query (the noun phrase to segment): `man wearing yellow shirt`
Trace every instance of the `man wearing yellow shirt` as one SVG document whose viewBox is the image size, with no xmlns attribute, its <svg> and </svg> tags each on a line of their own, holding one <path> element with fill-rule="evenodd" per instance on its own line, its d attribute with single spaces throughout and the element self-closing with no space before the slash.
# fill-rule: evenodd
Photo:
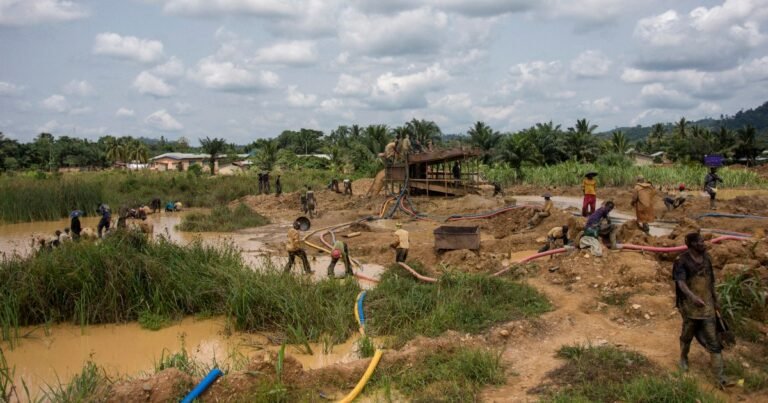
<svg viewBox="0 0 768 403">
<path fill-rule="evenodd" d="M 543 219 L 551 215 L 551 210 L 553 206 L 553 202 L 551 200 L 551 193 L 546 193 L 542 196 L 545 200 L 544 204 L 542 208 L 536 208 L 533 217 L 529 221 L 529 229 L 533 228 L 539 224 Z"/>
<path fill-rule="evenodd" d="M 595 172 L 588 172 L 583 180 L 582 185 L 583 194 L 584 194 L 582 210 L 582 216 L 587 217 L 593 213 L 596 209 L 596 181 L 594 178 L 598 174 Z"/>
<path fill-rule="evenodd" d="M 394 239 L 390 246 L 396 250 L 396 262 L 406 262 L 409 246 L 409 235 L 408 231 L 404 230 L 401 223 L 397 223 L 396 226 L 397 229 L 394 233 Z"/>
</svg>

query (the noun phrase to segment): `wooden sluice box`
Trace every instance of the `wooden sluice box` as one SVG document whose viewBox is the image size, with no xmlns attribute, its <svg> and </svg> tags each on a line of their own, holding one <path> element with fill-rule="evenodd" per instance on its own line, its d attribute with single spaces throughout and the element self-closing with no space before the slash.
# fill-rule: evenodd
<svg viewBox="0 0 768 403">
<path fill-rule="evenodd" d="M 479 226 L 440 226 L 433 231 L 434 237 L 434 246 L 436 250 L 457 250 L 461 249 L 478 250 L 480 247 L 480 233 Z"/>
</svg>

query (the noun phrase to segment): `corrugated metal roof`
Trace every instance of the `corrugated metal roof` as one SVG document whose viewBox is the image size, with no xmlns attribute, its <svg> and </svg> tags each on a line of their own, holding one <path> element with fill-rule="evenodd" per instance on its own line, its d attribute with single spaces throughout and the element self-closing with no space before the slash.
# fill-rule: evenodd
<svg viewBox="0 0 768 403">
<path fill-rule="evenodd" d="M 181 153 L 165 153 L 152 158 L 150 160 L 156 160 L 164 158 L 168 158 L 177 160 L 192 159 L 206 159 L 210 158 L 210 154 L 203 154 Z"/>
</svg>

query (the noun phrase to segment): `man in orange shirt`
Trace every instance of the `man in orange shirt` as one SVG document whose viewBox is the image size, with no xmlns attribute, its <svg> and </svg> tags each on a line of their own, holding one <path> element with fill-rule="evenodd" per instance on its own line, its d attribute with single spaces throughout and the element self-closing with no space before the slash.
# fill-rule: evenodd
<svg viewBox="0 0 768 403">
<path fill-rule="evenodd" d="M 582 210 L 582 216 L 587 217 L 596 211 L 596 181 L 594 178 L 598 174 L 595 172 L 588 172 L 583 180 L 582 185 L 583 194 L 584 194 Z"/>
</svg>

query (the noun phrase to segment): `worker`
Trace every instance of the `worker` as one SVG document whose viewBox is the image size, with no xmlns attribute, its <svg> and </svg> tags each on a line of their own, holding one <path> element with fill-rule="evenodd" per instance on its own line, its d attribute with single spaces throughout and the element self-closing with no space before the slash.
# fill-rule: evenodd
<svg viewBox="0 0 768 403">
<path fill-rule="evenodd" d="M 395 240 L 389 245 L 396 250 L 396 262 L 405 262 L 407 258 L 409 247 L 409 235 L 408 231 L 404 230 L 401 223 L 396 223 L 396 227 L 397 229 L 394 233 Z"/>
<path fill-rule="evenodd" d="M 687 194 L 685 184 L 681 183 L 678 187 L 678 192 L 677 196 L 673 198 L 671 195 L 666 195 L 664 198 L 664 204 L 668 211 L 675 209 L 682 206 L 687 200 Z"/>
<path fill-rule="evenodd" d="M 504 196 L 504 192 L 501 186 L 498 182 L 494 182 L 492 183 L 494 190 L 493 195 L 494 197 L 498 195 Z"/>
<path fill-rule="evenodd" d="M 386 166 L 390 166 L 394 162 L 397 156 L 398 144 L 398 138 L 386 144 L 384 151 L 384 156 Z"/>
<path fill-rule="evenodd" d="M 541 248 L 537 251 L 540 253 L 544 252 L 548 250 L 556 249 L 556 245 L 558 240 L 562 240 L 563 246 L 567 246 L 569 241 L 568 237 L 568 233 L 569 229 L 568 225 L 553 227 L 547 234 L 547 243 Z"/>
<path fill-rule="evenodd" d="M 276 175 L 275 186 L 275 192 L 276 197 L 279 197 L 282 193 L 282 187 L 281 183 L 280 174 L 278 174 Z"/>
<path fill-rule="evenodd" d="M 79 218 L 82 214 L 82 211 L 78 210 L 75 210 L 70 213 L 70 226 L 72 234 L 73 239 L 78 240 L 80 236 L 82 230 L 82 226 Z"/>
<path fill-rule="evenodd" d="M 149 220 L 147 216 L 143 216 L 138 224 L 138 228 L 141 232 L 149 237 L 153 235 L 154 230 L 154 226 L 151 220 Z"/>
<path fill-rule="evenodd" d="M 435 150 L 434 143 L 433 145 L 433 140 L 430 139 L 427 144 L 427 151 L 429 151 L 430 152 Z"/>
<path fill-rule="evenodd" d="M 461 185 L 460 184 L 461 178 L 461 168 L 458 161 L 455 161 L 453 166 L 452 169 L 452 175 L 454 180 L 454 184 L 457 186 Z"/>
<path fill-rule="evenodd" d="M 268 171 L 264 171 L 263 176 L 263 181 L 264 183 L 263 188 L 266 194 L 269 194 L 271 190 L 270 188 L 269 173 Z"/>
<path fill-rule="evenodd" d="M 166 203 L 165 207 L 165 211 L 168 212 L 173 212 L 174 210 L 174 202 L 172 201 L 170 201 Z"/>
<path fill-rule="evenodd" d="M 327 189 L 331 190 L 337 193 L 341 193 L 340 189 L 339 188 L 339 183 L 337 179 L 336 178 L 332 178 L 327 187 Z"/>
<path fill-rule="evenodd" d="M 408 155 L 410 154 L 411 150 L 411 142 L 408 135 L 404 135 L 403 138 L 400 143 L 399 153 L 401 158 L 404 160 L 402 161 L 407 161 Z"/>
<path fill-rule="evenodd" d="M 585 177 L 582 182 L 583 199 L 582 212 L 582 216 L 587 217 L 595 212 L 596 202 L 596 180 L 593 178 L 598 175 L 596 172 L 589 172 L 585 174 Z"/>
<path fill-rule="evenodd" d="M 351 266 L 351 262 L 349 257 L 349 253 L 348 246 L 345 242 L 338 240 L 334 242 L 333 247 L 331 251 L 331 260 L 327 270 L 327 274 L 329 278 L 334 278 L 334 269 L 336 264 L 340 258 L 343 258 L 345 269 L 345 277 L 348 275 L 354 275 Z"/>
<path fill-rule="evenodd" d="M 148 206 L 140 206 L 136 211 L 136 217 L 134 217 L 140 219 L 144 219 L 148 216 L 149 210 L 150 210 Z"/>
<path fill-rule="evenodd" d="M 415 153 L 422 153 L 424 152 L 424 148 L 422 144 L 417 137 L 412 144 L 414 154 Z"/>
<path fill-rule="evenodd" d="M 98 206 L 97 211 L 102 216 L 97 226 L 97 232 L 99 238 L 103 238 L 103 230 L 109 231 L 111 223 L 111 211 L 108 205 L 102 203 Z"/>
<path fill-rule="evenodd" d="M 545 201 L 543 207 L 534 209 L 535 211 L 533 217 L 529 220 L 528 225 L 528 229 L 531 229 L 538 225 L 543 219 L 551 215 L 551 210 L 553 206 L 553 202 L 551 200 L 551 193 L 546 193 L 542 196 Z"/>
<path fill-rule="evenodd" d="M 306 195 L 306 212 L 309 213 L 310 217 L 311 218 L 315 217 L 314 216 L 317 205 L 315 197 L 312 188 L 308 186 L 307 188 Z"/>
<path fill-rule="evenodd" d="M 307 202 L 306 193 L 302 192 L 300 195 L 301 211 L 305 214 L 309 213 L 308 212 Z"/>
<path fill-rule="evenodd" d="M 299 257 L 303 265 L 305 275 L 313 273 L 310 266 L 306 253 L 302 247 L 299 231 L 300 225 L 298 222 L 294 222 L 292 228 L 288 230 L 286 248 L 288 252 L 288 261 L 284 269 L 284 273 L 289 273 L 293 266 L 295 258 Z"/>
<path fill-rule="evenodd" d="M 183 207 L 183 205 L 180 201 L 176 201 L 174 204 L 174 211 L 178 212 L 182 211 Z"/>
<path fill-rule="evenodd" d="M 262 194 L 264 191 L 264 187 L 263 174 L 264 173 L 260 172 L 257 174 L 258 178 L 258 194 Z"/>
<path fill-rule="evenodd" d="M 153 214 L 158 212 L 161 208 L 161 201 L 159 198 L 155 198 L 151 200 L 150 205 L 151 209 Z"/>
<path fill-rule="evenodd" d="M 345 178 L 343 181 L 344 189 L 344 195 L 347 195 L 352 196 L 352 183 L 350 179 L 349 178 Z"/>
<path fill-rule="evenodd" d="M 605 202 L 602 206 L 589 216 L 585 225 L 584 233 L 580 241 L 580 248 L 590 248 L 593 256 L 602 256 L 602 247 L 599 240 L 600 237 L 608 237 L 610 242 L 610 249 L 617 249 L 617 242 L 616 238 L 619 227 L 611 222 L 609 215 L 615 205 L 613 201 L 610 200 Z"/>
<path fill-rule="evenodd" d="M 656 193 L 656 191 L 652 185 L 641 175 L 636 177 L 636 182 L 633 193 L 631 204 L 636 210 L 636 221 L 639 228 L 648 235 L 649 233 L 649 223 L 655 220 L 655 215 L 653 206 Z"/>
<path fill-rule="evenodd" d="M 717 210 L 716 204 L 717 182 L 723 183 L 722 179 L 717 175 L 717 167 L 711 167 L 709 173 L 705 176 L 704 185 L 704 190 L 709 194 L 710 198 L 710 210 Z"/>
<path fill-rule="evenodd" d="M 711 260 L 701 235 L 697 232 L 686 234 L 685 241 L 688 250 L 677 257 L 673 265 L 673 278 L 676 288 L 676 305 L 682 317 L 682 331 L 680 337 L 680 358 L 679 365 L 682 371 L 688 371 L 688 355 L 693 337 L 710 353 L 712 372 L 720 388 L 731 385 L 724 375 L 724 365 L 722 355 L 722 346 L 717 336 L 717 313 L 719 306 L 715 289 L 715 277 L 713 272 Z"/>
</svg>

